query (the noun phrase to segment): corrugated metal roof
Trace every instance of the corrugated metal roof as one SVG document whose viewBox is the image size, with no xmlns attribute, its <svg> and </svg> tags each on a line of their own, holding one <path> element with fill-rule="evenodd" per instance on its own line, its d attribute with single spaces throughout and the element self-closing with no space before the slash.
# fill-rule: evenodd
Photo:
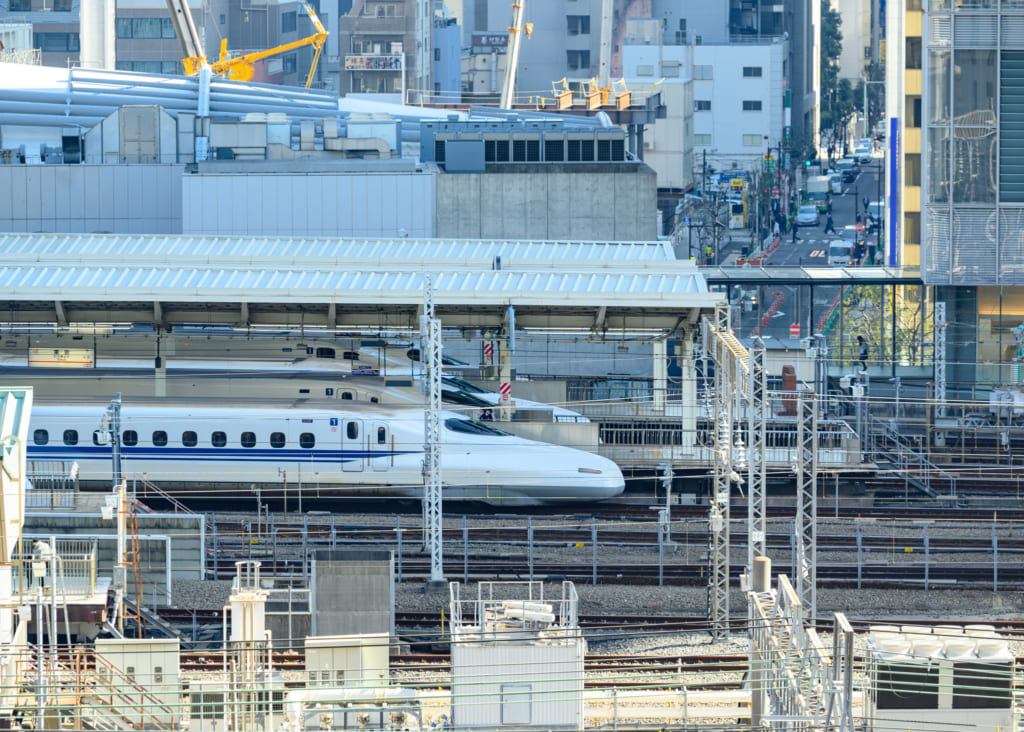
<svg viewBox="0 0 1024 732">
<path fill-rule="evenodd" d="M 159 236 L 27 234 L 0 236 L 0 254 L 6 263 L 32 261 L 60 264 L 80 262 L 95 264 L 108 262 L 144 264 L 230 265 L 320 267 L 356 260 L 367 260 L 395 265 L 405 262 L 415 266 L 427 261 L 453 267 L 473 266 L 498 267 L 496 258 L 500 256 L 502 268 L 541 263 L 548 265 L 572 262 L 574 266 L 595 265 L 601 267 L 673 262 L 692 267 L 675 259 L 670 242 L 515 241 L 507 240 L 378 239 Z"/>
<path fill-rule="evenodd" d="M 355 270 L 346 267 L 332 270 L 249 267 L 170 267 L 69 264 L 42 261 L 33 263 L 0 265 L 0 286 L 4 300 L 136 302 L 140 301 L 213 302 L 239 301 L 289 303 L 334 301 L 340 303 L 421 303 L 426 276 L 420 271 Z M 672 305 L 678 307 L 710 307 L 719 297 L 708 293 L 702 276 L 692 269 L 675 272 L 526 272 L 483 270 L 434 273 L 435 301 L 450 304 L 531 304 L 557 307 Z"/>
</svg>

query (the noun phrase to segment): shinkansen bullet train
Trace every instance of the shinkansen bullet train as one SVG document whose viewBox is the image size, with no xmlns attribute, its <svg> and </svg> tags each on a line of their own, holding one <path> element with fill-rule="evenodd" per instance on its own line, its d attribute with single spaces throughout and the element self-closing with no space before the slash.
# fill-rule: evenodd
<svg viewBox="0 0 1024 732">
<path fill-rule="evenodd" d="M 121 451 L 125 476 L 142 475 L 164 489 L 194 497 L 226 497 L 234 491 L 249 495 L 258 487 L 281 491 L 283 484 L 320 496 L 422 496 L 424 410 L 342 402 L 253 403 L 211 398 L 202 400 L 154 399 L 126 401 L 121 411 Z M 518 438 L 450 411 L 442 412 L 441 460 L 445 498 L 514 506 L 599 500 L 620 494 L 624 487 L 623 475 L 612 461 L 584 451 Z M 37 403 L 32 410 L 29 459 L 77 461 L 82 483 L 110 485 L 112 471 L 111 448 L 103 438 L 102 420 L 107 403 Z"/>
</svg>

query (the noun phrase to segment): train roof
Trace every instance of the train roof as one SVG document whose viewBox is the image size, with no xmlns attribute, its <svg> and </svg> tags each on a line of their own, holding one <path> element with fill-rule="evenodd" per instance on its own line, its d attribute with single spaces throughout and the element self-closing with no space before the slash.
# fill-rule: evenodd
<svg viewBox="0 0 1024 732">
<path fill-rule="evenodd" d="M 344 400 L 310 399 L 272 399 L 217 397 L 138 397 L 132 396 L 122 400 L 122 410 L 128 412 L 142 410 L 165 414 L 169 410 L 178 411 L 185 410 L 191 413 L 230 410 L 234 412 L 244 412 L 255 415 L 281 411 L 292 412 L 310 411 L 371 417 L 405 418 L 422 417 L 423 406 L 373 404 Z M 40 398 L 36 402 L 36 408 L 66 408 L 68 412 L 104 409 L 110 404 L 110 400 L 84 396 L 55 399 Z M 445 410 L 443 414 L 445 418 L 465 416 Z"/>
</svg>

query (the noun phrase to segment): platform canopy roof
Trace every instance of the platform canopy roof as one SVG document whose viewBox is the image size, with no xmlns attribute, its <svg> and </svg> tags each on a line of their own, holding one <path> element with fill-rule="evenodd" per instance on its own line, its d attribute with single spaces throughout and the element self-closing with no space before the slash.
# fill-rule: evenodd
<svg viewBox="0 0 1024 732">
<path fill-rule="evenodd" d="M 691 262 L 673 259 L 671 246 L 662 242 L 543 242 L 490 240 L 338 239 L 27 234 L 0 236 L 0 325 L 11 327 L 147 324 L 164 327 L 180 324 L 211 324 L 239 327 L 301 327 L 345 328 L 416 327 L 422 306 L 427 273 L 431 274 L 438 314 L 445 327 L 500 328 L 513 305 L 518 328 L 646 332 L 668 331 L 698 320 L 701 313 L 710 311 L 723 297 L 709 292 L 703 276 Z"/>
</svg>

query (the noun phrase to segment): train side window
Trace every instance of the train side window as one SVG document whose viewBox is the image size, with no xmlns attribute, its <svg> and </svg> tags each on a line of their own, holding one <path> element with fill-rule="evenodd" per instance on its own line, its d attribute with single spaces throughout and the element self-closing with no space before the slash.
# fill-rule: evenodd
<svg viewBox="0 0 1024 732">
<path fill-rule="evenodd" d="M 285 447 L 286 442 L 286 438 L 284 433 L 280 432 L 275 432 L 270 434 L 270 441 L 271 447 L 276 448 L 281 448 Z"/>
<path fill-rule="evenodd" d="M 77 445 L 78 441 L 78 431 L 69 429 L 63 431 L 63 441 L 65 445 L 72 446 Z"/>
<path fill-rule="evenodd" d="M 39 445 L 44 445 L 48 444 L 49 437 L 48 436 L 48 431 L 44 429 L 36 429 L 33 434 L 33 440 L 34 444 Z"/>
<path fill-rule="evenodd" d="M 134 430 L 125 430 L 122 434 L 122 445 L 130 447 L 138 444 L 138 433 Z"/>
<path fill-rule="evenodd" d="M 299 439 L 299 443 L 301 448 L 306 449 L 312 449 L 315 445 L 315 437 L 313 433 L 301 433 Z"/>
<path fill-rule="evenodd" d="M 386 429 L 383 427 L 377 427 L 377 444 L 386 444 Z"/>
<path fill-rule="evenodd" d="M 211 434 L 211 444 L 215 447 L 224 447 L 227 442 L 227 437 L 225 432 L 220 431 L 216 431 Z"/>
<path fill-rule="evenodd" d="M 152 444 L 158 447 L 162 447 L 168 445 L 168 435 L 166 431 L 160 430 L 152 432 Z"/>
<path fill-rule="evenodd" d="M 352 400 L 353 398 L 353 393 L 349 391 L 345 391 L 341 393 L 341 399 L 344 400 Z"/>
<path fill-rule="evenodd" d="M 194 447 L 197 445 L 198 439 L 197 433 L 194 431 L 186 431 L 182 433 L 182 442 L 183 446 L 188 447 Z"/>
<path fill-rule="evenodd" d="M 346 424 L 346 434 L 349 439 L 356 439 L 359 437 L 358 422 L 351 421 Z"/>
<path fill-rule="evenodd" d="M 255 433 L 251 432 L 243 432 L 241 435 L 240 441 L 243 448 L 251 448 L 255 447 L 256 443 L 256 438 Z"/>
</svg>

